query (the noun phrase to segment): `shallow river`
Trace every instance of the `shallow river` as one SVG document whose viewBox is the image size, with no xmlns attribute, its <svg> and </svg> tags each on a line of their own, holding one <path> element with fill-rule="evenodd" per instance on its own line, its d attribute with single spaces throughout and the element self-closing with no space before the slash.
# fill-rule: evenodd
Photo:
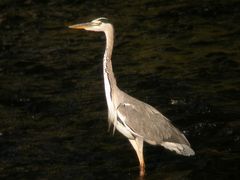
<svg viewBox="0 0 240 180">
<path fill-rule="evenodd" d="M 58 1 L 50 0 L 37 1 L 33 0 L 1 0 L 0 5 L 0 168 L 0 179 L 138 179 L 138 161 L 134 151 L 126 138 L 117 133 L 108 132 L 107 115 L 102 72 L 102 59 L 105 43 L 104 34 L 67 29 L 68 25 L 89 21 L 98 17 L 108 17 L 115 26 L 115 43 L 113 55 L 113 68 L 120 88 L 131 95 L 154 106 L 172 120 L 173 124 L 185 133 L 197 155 L 189 158 L 179 156 L 160 147 L 151 146 L 146 144 L 144 149 L 147 171 L 146 179 L 239 179 L 240 175 L 240 86 L 240 22 L 240 4 L 238 0 L 203 1 L 179 0 L 169 1 L 165 0 L 121 1 L 94 1 L 62 0 Z"/>
</svg>

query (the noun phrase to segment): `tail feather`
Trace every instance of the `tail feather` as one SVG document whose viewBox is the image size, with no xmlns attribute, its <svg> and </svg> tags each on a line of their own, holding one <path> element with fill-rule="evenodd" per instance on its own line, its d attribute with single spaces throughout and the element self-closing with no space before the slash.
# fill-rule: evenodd
<svg viewBox="0 0 240 180">
<path fill-rule="evenodd" d="M 195 155 L 195 153 L 193 149 L 189 146 L 185 144 L 182 144 L 170 142 L 164 142 L 160 144 L 167 149 L 172 150 L 170 151 L 174 151 L 178 154 L 185 156 L 191 156 Z"/>
</svg>

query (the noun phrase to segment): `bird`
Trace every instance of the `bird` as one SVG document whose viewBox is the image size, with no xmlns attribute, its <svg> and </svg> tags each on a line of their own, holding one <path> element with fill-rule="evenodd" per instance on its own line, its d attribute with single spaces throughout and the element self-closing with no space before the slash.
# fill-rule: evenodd
<svg viewBox="0 0 240 180">
<path fill-rule="evenodd" d="M 116 129 L 127 138 L 134 149 L 137 155 L 139 162 L 139 176 L 142 177 L 145 175 L 145 165 L 143 151 L 144 142 L 153 145 L 159 145 L 171 151 L 174 151 L 178 154 L 185 156 L 193 156 L 195 153 L 185 135 L 171 123 L 172 122 L 155 108 L 148 104 L 129 95 L 120 89 L 117 85 L 112 66 L 112 54 L 114 42 L 114 27 L 106 17 L 101 17 L 88 22 L 67 26 L 72 29 L 82 29 L 87 31 L 102 32 L 105 34 L 106 42 L 105 50 L 103 58 L 103 73 L 105 93 L 108 110 L 108 120 L 109 126 L 113 128 L 113 133 Z"/>
</svg>

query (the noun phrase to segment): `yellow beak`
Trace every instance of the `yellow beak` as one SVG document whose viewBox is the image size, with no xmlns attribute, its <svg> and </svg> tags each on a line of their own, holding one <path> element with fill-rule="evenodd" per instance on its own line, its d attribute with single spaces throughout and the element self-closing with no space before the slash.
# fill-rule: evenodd
<svg viewBox="0 0 240 180">
<path fill-rule="evenodd" d="M 85 29 L 90 26 L 91 26 L 91 23 L 80 23 L 82 24 L 77 24 L 69 26 L 67 27 L 74 29 Z"/>
</svg>

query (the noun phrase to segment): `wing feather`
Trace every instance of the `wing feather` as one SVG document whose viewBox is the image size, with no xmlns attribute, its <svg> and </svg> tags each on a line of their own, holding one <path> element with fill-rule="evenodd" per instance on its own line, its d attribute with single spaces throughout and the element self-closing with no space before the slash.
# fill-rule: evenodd
<svg viewBox="0 0 240 180">
<path fill-rule="evenodd" d="M 121 91 L 118 91 L 118 95 L 114 101 L 116 105 L 117 117 L 118 121 L 122 124 L 127 132 L 132 135 L 130 138 L 133 138 L 137 136 L 142 138 L 142 139 L 150 144 L 155 145 L 160 145 L 170 150 L 182 155 L 186 156 L 190 156 L 195 154 L 185 136 L 176 128 L 171 124 L 170 120 L 163 115 L 156 109 L 148 104 L 136 99 Z M 125 136 L 127 135 L 123 133 Z"/>
<path fill-rule="evenodd" d="M 160 144 L 164 142 L 171 142 L 176 143 L 185 144 L 189 146 L 189 143 L 185 137 L 178 129 L 173 126 L 169 120 L 153 107 L 143 102 L 136 99 L 131 99 L 132 101 L 130 102 L 122 103 L 121 102 L 117 108 L 117 113 L 119 118 L 124 122 L 123 124 L 134 132 L 134 135 L 141 136 L 147 142 L 151 144 Z"/>
</svg>

